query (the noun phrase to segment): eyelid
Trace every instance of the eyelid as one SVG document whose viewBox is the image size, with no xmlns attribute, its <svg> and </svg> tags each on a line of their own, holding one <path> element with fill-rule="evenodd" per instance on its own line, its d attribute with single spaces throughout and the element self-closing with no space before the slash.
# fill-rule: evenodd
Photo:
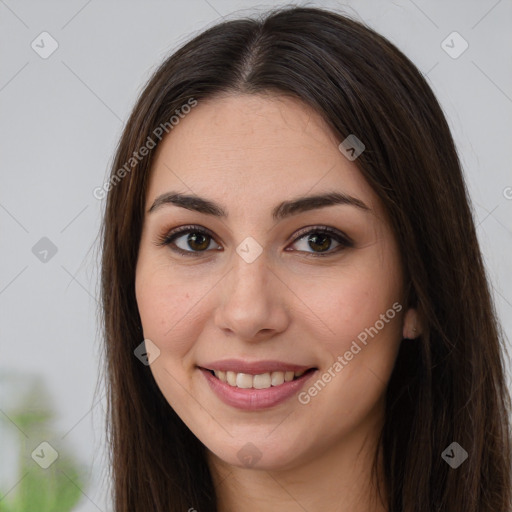
<svg viewBox="0 0 512 512">
<path fill-rule="evenodd" d="M 343 232 L 335 228 L 323 225 L 311 225 L 303 228 L 291 235 L 289 245 L 297 242 L 309 234 L 318 233 L 324 233 L 335 239 L 342 247 L 349 248 L 355 245 L 353 240 Z M 166 232 L 158 236 L 155 245 L 160 246 L 171 245 L 175 239 L 188 233 L 194 232 L 203 234 L 208 236 L 217 243 L 215 235 L 208 229 L 198 225 L 184 225 Z M 199 256 L 204 253 L 211 252 L 211 250 L 199 251 L 185 251 L 178 247 L 172 247 L 172 251 L 189 256 Z M 333 255 L 340 251 L 335 249 L 330 251 L 317 253 L 304 251 L 298 251 L 308 256 L 319 257 Z"/>
</svg>

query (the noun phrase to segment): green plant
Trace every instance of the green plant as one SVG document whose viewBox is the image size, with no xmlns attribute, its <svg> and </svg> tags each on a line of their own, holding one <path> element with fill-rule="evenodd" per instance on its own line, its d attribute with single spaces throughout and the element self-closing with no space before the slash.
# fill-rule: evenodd
<svg viewBox="0 0 512 512">
<path fill-rule="evenodd" d="M 19 482 L 11 491 L 1 490 L 0 499 L 0 512 L 70 512 L 81 498 L 85 478 L 83 471 L 68 447 L 63 444 L 61 437 L 51 428 L 54 415 L 53 409 L 49 404 L 49 396 L 43 382 L 36 378 L 22 378 L 11 375 L 7 378 L 5 374 L 0 376 L 4 392 L 16 396 L 16 403 L 6 411 L 10 419 L 18 428 L 17 432 L 18 472 L 14 480 Z M 58 453 L 58 458 L 46 469 L 39 466 L 31 455 L 42 441 L 48 442 Z M 14 428 L 12 424 L 6 428 Z"/>
</svg>

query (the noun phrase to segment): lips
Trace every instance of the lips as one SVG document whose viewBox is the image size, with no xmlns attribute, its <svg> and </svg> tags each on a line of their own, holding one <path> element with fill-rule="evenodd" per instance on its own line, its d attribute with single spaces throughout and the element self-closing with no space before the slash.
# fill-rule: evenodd
<svg viewBox="0 0 512 512">
<path fill-rule="evenodd" d="M 246 362 L 239 360 L 225 360 L 211 363 L 199 367 L 211 388 L 223 401 L 234 407 L 252 410 L 260 409 L 276 405 L 290 397 L 297 392 L 318 368 L 278 361 L 268 361 Z"/>
</svg>

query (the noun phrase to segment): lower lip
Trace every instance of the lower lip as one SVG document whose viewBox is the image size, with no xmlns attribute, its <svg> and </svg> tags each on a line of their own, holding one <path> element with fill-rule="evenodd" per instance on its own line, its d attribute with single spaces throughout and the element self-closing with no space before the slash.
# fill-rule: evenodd
<svg viewBox="0 0 512 512">
<path fill-rule="evenodd" d="M 279 404 L 285 401 L 294 395 L 303 387 L 305 383 L 316 371 L 309 371 L 298 378 L 282 384 L 278 386 L 272 386 L 266 389 L 256 389 L 252 388 L 246 389 L 231 386 L 215 377 L 211 372 L 203 368 L 199 368 L 206 379 L 210 387 L 222 401 L 228 405 L 241 409 L 254 411 L 269 408 Z"/>
</svg>

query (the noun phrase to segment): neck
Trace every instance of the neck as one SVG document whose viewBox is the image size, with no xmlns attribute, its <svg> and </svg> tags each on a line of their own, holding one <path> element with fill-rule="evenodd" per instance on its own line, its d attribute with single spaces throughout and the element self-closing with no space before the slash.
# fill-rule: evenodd
<svg viewBox="0 0 512 512">
<path fill-rule="evenodd" d="M 372 478 L 372 468 L 377 447 L 377 439 L 382 423 L 363 427 L 330 445 L 322 452 L 304 456 L 286 468 L 255 469 L 232 466 L 227 464 L 213 453 L 209 451 L 208 461 L 216 491 L 218 512 L 233 512 L 241 510 L 245 512 L 261 512 L 271 510 L 279 510 L 283 512 L 304 512 L 304 510 L 321 510 L 325 512 L 388 512 L 378 493 L 376 486 L 376 479 L 382 482 L 382 457 L 379 457 L 376 474 Z"/>
</svg>

